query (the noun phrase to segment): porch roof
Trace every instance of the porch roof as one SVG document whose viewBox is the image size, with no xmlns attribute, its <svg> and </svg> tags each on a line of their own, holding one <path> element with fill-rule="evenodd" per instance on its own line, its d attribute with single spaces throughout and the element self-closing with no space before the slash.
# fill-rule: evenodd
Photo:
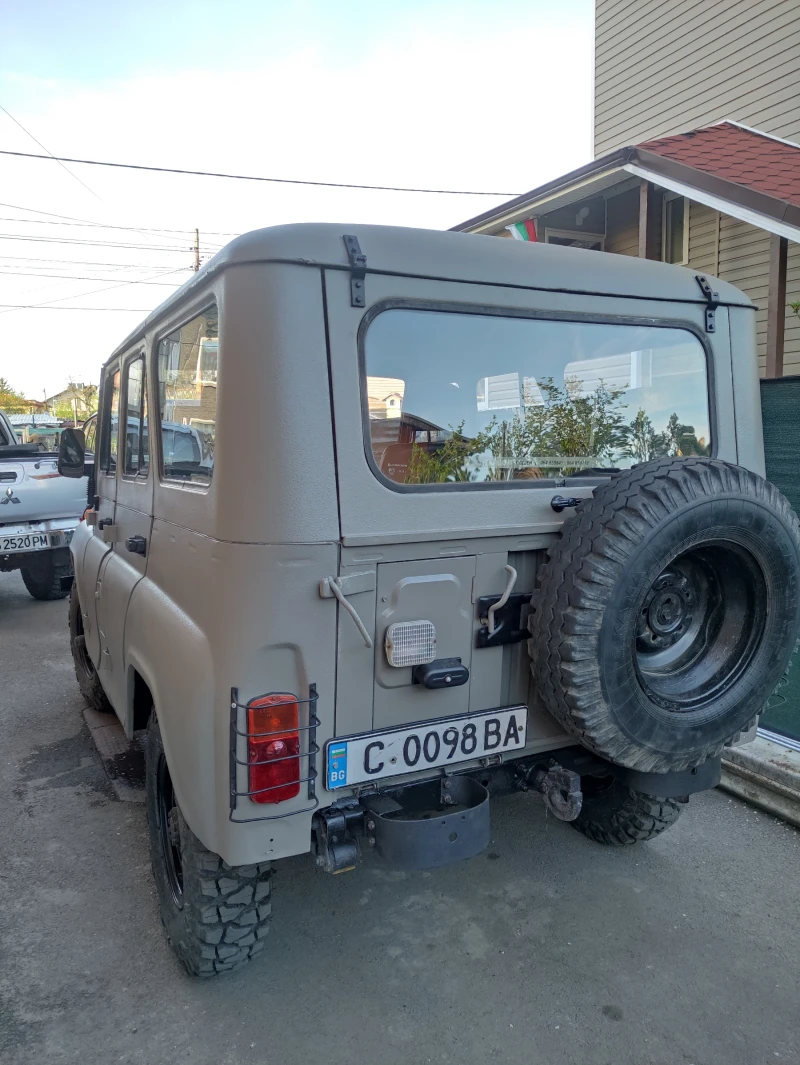
<svg viewBox="0 0 800 1065">
<path fill-rule="evenodd" d="M 800 243 L 800 146 L 729 120 L 715 125 L 622 148 L 599 158 L 584 166 L 452 228 L 458 231 L 485 233 L 602 192 L 636 176 L 778 235 Z"/>
</svg>

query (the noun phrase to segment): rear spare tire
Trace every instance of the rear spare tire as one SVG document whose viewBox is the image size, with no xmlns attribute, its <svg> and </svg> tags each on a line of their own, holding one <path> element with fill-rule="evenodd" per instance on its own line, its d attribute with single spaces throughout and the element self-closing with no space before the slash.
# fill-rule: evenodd
<svg viewBox="0 0 800 1065">
<path fill-rule="evenodd" d="M 529 622 L 531 665 L 539 694 L 550 713 L 586 746 L 616 763 L 643 771 L 683 770 L 701 764 L 754 723 L 788 666 L 800 629 L 800 525 L 786 498 L 768 481 L 736 465 L 705 458 L 664 458 L 623 472 L 598 489 L 566 523 L 541 572 Z"/>
</svg>

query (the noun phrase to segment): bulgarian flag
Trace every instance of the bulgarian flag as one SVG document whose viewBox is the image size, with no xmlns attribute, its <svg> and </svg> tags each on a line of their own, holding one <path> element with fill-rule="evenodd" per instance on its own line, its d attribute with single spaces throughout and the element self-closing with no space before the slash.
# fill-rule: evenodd
<svg viewBox="0 0 800 1065">
<path fill-rule="evenodd" d="M 534 219 L 530 219 L 509 225 L 505 227 L 514 239 L 535 242 L 537 241 L 537 237 Z"/>
</svg>

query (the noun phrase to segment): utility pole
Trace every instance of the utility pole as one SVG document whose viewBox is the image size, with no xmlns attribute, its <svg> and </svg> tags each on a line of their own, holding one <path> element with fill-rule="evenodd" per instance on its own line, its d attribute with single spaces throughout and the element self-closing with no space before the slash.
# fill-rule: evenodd
<svg viewBox="0 0 800 1065">
<path fill-rule="evenodd" d="M 200 230 L 196 228 L 193 248 L 194 258 L 193 268 L 194 272 L 198 272 L 200 267 L 199 231 Z"/>
</svg>

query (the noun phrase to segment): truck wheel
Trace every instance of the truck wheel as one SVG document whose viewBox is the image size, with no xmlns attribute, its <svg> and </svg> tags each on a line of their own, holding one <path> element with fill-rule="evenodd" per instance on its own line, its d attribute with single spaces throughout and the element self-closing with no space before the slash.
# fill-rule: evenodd
<svg viewBox="0 0 800 1065">
<path fill-rule="evenodd" d="M 57 565 L 46 558 L 29 567 L 21 567 L 21 575 L 26 588 L 33 598 L 38 600 L 49 601 L 62 599 L 71 593 L 68 579 L 73 577 L 72 565 L 66 564 Z"/>
<path fill-rule="evenodd" d="M 563 526 L 561 537 L 540 572 L 540 585 L 532 600 L 530 655 L 537 690 L 551 714 L 586 746 L 611 761 L 642 771 L 684 770 L 703 763 L 754 723 L 788 666 L 800 629 L 800 522 L 787 501 L 775 487 L 752 472 L 716 459 L 664 458 L 623 472 L 598 489 Z"/>
<path fill-rule="evenodd" d="M 94 665 L 87 651 L 81 610 L 76 584 L 72 585 L 68 613 L 68 624 L 70 639 L 70 646 L 78 685 L 85 700 L 93 709 L 102 712 L 112 713 L 113 709 L 105 693 Z"/>
<path fill-rule="evenodd" d="M 581 783 L 583 794 L 583 804 L 578 817 L 570 823 L 579 831 L 596 842 L 608 845 L 626 845 L 651 840 L 676 822 L 681 813 L 682 807 L 675 799 L 657 797 L 639 792 L 610 777 L 597 778 L 583 777 Z"/>
<path fill-rule="evenodd" d="M 166 760 L 157 717 L 153 711 L 147 729 L 146 754 L 146 793 L 151 862 L 160 904 L 160 914 L 170 944 L 189 975 L 207 978 L 239 968 L 263 950 L 271 916 L 270 890 L 271 871 L 269 862 L 237 867 L 230 867 L 216 854 L 206 849 L 188 826 L 177 803 Z"/>
</svg>

